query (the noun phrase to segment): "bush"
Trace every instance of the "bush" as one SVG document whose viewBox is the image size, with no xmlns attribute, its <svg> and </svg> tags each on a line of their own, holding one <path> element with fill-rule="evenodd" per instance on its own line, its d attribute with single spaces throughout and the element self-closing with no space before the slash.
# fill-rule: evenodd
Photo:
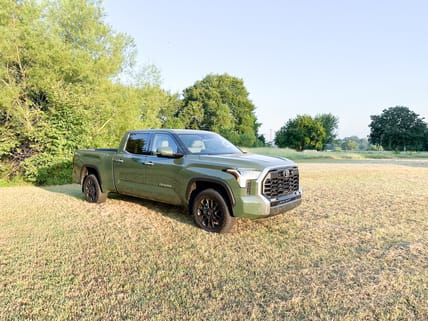
<svg viewBox="0 0 428 321">
<path fill-rule="evenodd" d="M 370 145 L 368 150 L 371 151 L 382 151 L 384 150 L 382 146 L 378 144 L 372 144 Z"/>
<path fill-rule="evenodd" d="M 0 179 L 6 180 L 6 181 L 10 179 L 11 178 L 11 174 L 13 171 L 13 165 L 10 163 L 2 163 L 4 162 L 0 163 Z"/>
<path fill-rule="evenodd" d="M 61 156 L 54 156 L 47 154 L 39 154 L 26 160 L 21 164 L 22 166 L 23 176 L 25 180 L 36 184 L 37 185 L 52 185 L 67 184 L 72 182 L 72 164 L 71 157 Z"/>
</svg>

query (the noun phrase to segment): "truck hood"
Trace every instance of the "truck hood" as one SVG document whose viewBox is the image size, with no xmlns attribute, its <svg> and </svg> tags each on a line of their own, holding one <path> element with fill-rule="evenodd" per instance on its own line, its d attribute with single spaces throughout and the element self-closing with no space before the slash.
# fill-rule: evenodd
<svg viewBox="0 0 428 321">
<path fill-rule="evenodd" d="M 225 168 L 243 169 L 262 170 L 268 167 L 278 167 L 295 166 L 296 164 L 288 159 L 281 157 L 269 156 L 254 154 L 233 154 L 229 155 L 203 155 L 199 156 L 200 160 L 222 166 Z"/>
</svg>

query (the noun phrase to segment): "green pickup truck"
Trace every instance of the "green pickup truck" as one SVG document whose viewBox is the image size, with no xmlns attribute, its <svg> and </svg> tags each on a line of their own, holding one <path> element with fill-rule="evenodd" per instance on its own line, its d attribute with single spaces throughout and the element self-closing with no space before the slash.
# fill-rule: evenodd
<svg viewBox="0 0 428 321">
<path fill-rule="evenodd" d="M 88 202 L 99 203 L 105 201 L 109 192 L 117 193 L 187 207 L 197 226 L 207 231 L 220 233 L 230 231 L 235 217 L 256 218 L 263 218 L 282 213 L 298 206 L 301 202 L 302 193 L 299 184 L 299 173 L 297 165 L 289 159 L 244 153 L 220 135 L 209 131 L 156 129 L 150 130 L 129 131 L 124 136 L 118 149 L 98 149 L 76 150 L 73 162 L 73 181 L 81 185 L 85 198 Z"/>
</svg>

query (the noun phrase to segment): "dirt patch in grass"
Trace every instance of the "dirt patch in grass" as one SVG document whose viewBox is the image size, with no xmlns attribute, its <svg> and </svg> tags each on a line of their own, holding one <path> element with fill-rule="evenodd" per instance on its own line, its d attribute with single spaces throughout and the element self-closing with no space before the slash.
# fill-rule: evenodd
<svg viewBox="0 0 428 321">
<path fill-rule="evenodd" d="M 286 214 L 263 220 L 238 220 L 231 234 L 223 235 L 209 234 L 195 227 L 183 209 L 115 195 L 104 204 L 96 205 L 84 202 L 78 185 L 57 186 L 43 189 L 29 186 L 0 188 L 0 320 L 44 319 L 65 320 L 283 320 L 425 320 L 428 313 L 428 168 L 383 164 L 303 163 L 300 168 L 304 199 L 303 205 Z"/>
</svg>

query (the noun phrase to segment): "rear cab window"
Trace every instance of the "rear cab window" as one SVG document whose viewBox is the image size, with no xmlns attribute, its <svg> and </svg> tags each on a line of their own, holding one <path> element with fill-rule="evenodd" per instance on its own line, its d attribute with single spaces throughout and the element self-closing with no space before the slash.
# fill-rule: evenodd
<svg viewBox="0 0 428 321">
<path fill-rule="evenodd" d="M 150 134 L 148 133 L 131 133 L 128 138 L 128 140 L 125 149 L 128 153 L 139 155 L 150 155 L 151 153 L 149 147 L 150 138 Z"/>
</svg>

